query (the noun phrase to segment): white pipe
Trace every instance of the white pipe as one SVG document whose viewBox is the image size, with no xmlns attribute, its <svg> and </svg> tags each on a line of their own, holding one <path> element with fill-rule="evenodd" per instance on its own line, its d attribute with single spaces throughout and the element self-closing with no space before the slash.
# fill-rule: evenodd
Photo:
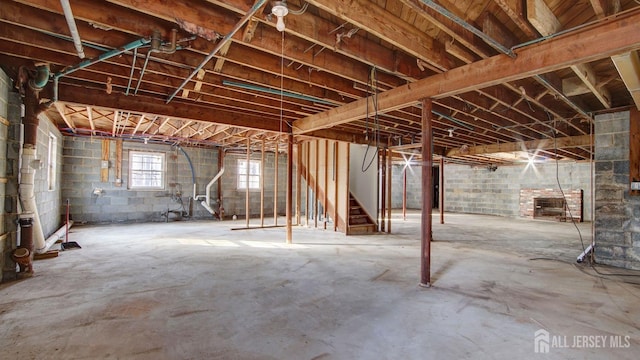
<svg viewBox="0 0 640 360">
<path fill-rule="evenodd" d="M 200 203 L 206 210 L 212 214 L 215 214 L 215 211 L 211 208 L 209 204 L 208 205 L 205 201 L 201 201 Z"/>
<path fill-rule="evenodd" d="M 205 200 L 200 202 L 204 208 L 212 214 L 215 214 L 215 211 L 211 208 L 211 204 L 210 199 L 211 188 L 215 182 L 219 180 L 219 179 L 223 174 L 226 168 L 222 167 L 218 173 L 212 179 L 206 186 L 205 195 L 198 195 L 194 196 L 194 200 L 198 201 L 203 198 Z M 194 195 L 195 193 L 195 185 L 194 187 Z"/>
<path fill-rule="evenodd" d="M 36 157 L 36 150 L 33 148 L 24 148 L 22 155 L 22 165 L 20 171 L 20 176 L 19 193 L 23 212 L 29 212 L 33 213 L 33 236 L 34 246 L 36 253 L 41 253 L 46 252 L 46 245 L 41 225 L 36 202 L 34 187 L 34 181 L 37 167 L 39 168 L 39 161 Z"/>
<path fill-rule="evenodd" d="M 226 168 L 222 167 L 216 176 L 207 184 L 205 194 L 206 198 L 205 200 L 207 204 L 210 208 L 210 193 L 211 188 L 216 181 L 221 177 L 225 170 L 225 169 Z"/>
<path fill-rule="evenodd" d="M 56 231 L 45 240 L 45 246 L 44 251 L 39 252 L 39 253 L 43 253 L 49 250 L 49 248 L 53 245 L 64 236 L 67 232 L 67 225 L 65 224 Z M 68 228 L 71 228 L 75 221 L 71 220 L 69 222 Z"/>
<path fill-rule="evenodd" d="M 69 0 L 61 0 L 60 3 L 61 3 L 66 20 L 79 58 L 84 59 L 85 57 L 82 44 L 80 37 L 70 5 Z"/>
</svg>

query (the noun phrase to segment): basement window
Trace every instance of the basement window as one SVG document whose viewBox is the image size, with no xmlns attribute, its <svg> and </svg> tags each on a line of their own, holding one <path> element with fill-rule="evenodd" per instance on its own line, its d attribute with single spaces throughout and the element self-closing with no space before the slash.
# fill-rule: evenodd
<svg viewBox="0 0 640 360">
<path fill-rule="evenodd" d="M 249 160 L 248 163 L 246 159 L 238 159 L 237 162 L 238 167 L 237 176 L 237 189 L 242 190 L 247 190 L 247 183 L 249 189 L 260 189 L 261 164 L 261 160 Z"/>
<path fill-rule="evenodd" d="M 129 154 L 129 189 L 144 190 L 164 190 L 165 186 L 165 153 L 130 151 Z"/>
<path fill-rule="evenodd" d="M 54 134 L 50 133 L 49 135 L 48 144 L 47 167 L 47 186 L 49 191 L 55 190 L 56 184 L 56 177 L 57 163 L 56 165 L 57 157 L 57 139 Z"/>
</svg>

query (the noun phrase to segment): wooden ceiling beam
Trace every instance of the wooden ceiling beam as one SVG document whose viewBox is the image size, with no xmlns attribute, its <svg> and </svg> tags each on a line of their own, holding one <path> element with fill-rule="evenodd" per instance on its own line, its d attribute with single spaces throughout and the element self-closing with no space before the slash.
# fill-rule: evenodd
<svg viewBox="0 0 640 360">
<path fill-rule="evenodd" d="M 522 0 L 493 0 L 509 17 L 518 27 L 529 39 L 533 39 L 538 37 L 538 34 L 534 27 L 529 23 L 525 17 L 525 12 Z"/>
<path fill-rule="evenodd" d="M 425 5 L 419 0 L 400 0 L 404 5 L 414 10 L 418 16 L 422 17 L 434 25 L 443 32 L 482 58 L 486 58 L 495 53 L 493 51 L 485 42 L 480 40 L 469 31 L 460 25 L 448 18 Z"/>
<path fill-rule="evenodd" d="M 500 55 L 457 68 L 378 94 L 378 110 L 384 112 L 416 103 L 419 99 L 427 97 L 440 98 L 470 91 L 567 67 L 577 63 L 584 63 L 623 52 L 637 49 L 640 45 L 640 34 L 633 24 L 640 22 L 640 12 L 636 11 L 613 19 L 606 20 L 593 26 L 580 29 L 555 38 L 519 49 L 515 58 L 511 58 L 505 55 Z M 351 121 L 363 117 L 368 103 L 372 106 L 370 99 L 362 99 L 343 106 L 298 120 L 294 124 L 294 133 L 299 134 Z"/>
<path fill-rule="evenodd" d="M 226 112 L 213 112 L 210 107 L 200 105 L 196 103 L 184 103 L 166 104 L 164 100 L 151 97 L 138 95 L 133 97 L 117 93 L 106 96 L 102 90 L 61 84 L 59 91 L 59 100 L 68 102 L 111 109 L 121 109 L 121 110 L 167 117 L 225 124 L 243 128 L 252 128 L 269 131 L 280 131 L 279 122 L 256 116 Z"/>
<path fill-rule="evenodd" d="M 460 149 L 452 149 L 446 153 L 446 157 L 473 155 L 483 155 L 502 152 L 509 152 L 535 150 L 548 150 L 556 148 L 560 149 L 565 148 L 588 146 L 591 146 L 592 142 L 591 136 L 587 135 L 579 135 L 581 136 L 565 137 L 555 139 L 539 139 L 527 141 L 494 144 L 473 146 L 468 148 L 463 151 Z"/>
<path fill-rule="evenodd" d="M 307 2 L 325 11 L 342 19 L 375 36 L 388 42 L 419 59 L 442 71 L 450 68 L 445 53 L 443 44 L 436 41 L 399 18 L 388 12 L 383 8 L 368 1 L 360 0 L 308 0 Z"/>
<path fill-rule="evenodd" d="M 386 72 L 409 79 L 416 79 L 424 77 L 425 73 L 416 66 L 415 57 L 405 53 L 392 50 L 366 38 L 361 34 L 356 33 L 349 38 L 339 42 L 336 41 L 336 35 L 343 32 L 335 32 L 338 25 L 319 17 L 311 16 L 309 12 L 302 16 L 287 16 L 286 21 L 287 26 L 285 38 L 287 42 L 291 41 L 291 35 L 310 42 L 307 46 L 300 48 L 304 51 L 308 49 L 310 44 L 318 45 L 307 52 L 312 58 L 322 54 L 319 49 L 326 48 L 328 53 L 337 53 L 356 61 L 365 63 L 369 66 L 375 66 Z M 427 58 L 431 56 L 433 61 L 441 61 L 437 54 L 426 54 Z M 260 20 L 267 26 L 273 28 L 274 24 L 263 18 Z M 233 0 L 238 3 L 244 0 Z M 342 31 L 353 30 L 349 28 Z"/>
<path fill-rule="evenodd" d="M 562 25 L 551 10 L 543 0 L 527 0 L 527 17 L 532 24 L 543 36 L 547 36 L 558 33 L 562 29 Z M 573 71 L 583 82 L 597 98 L 606 109 L 611 108 L 611 102 L 610 95 L 606 88 L 597 84 L 598 80 L 594 71 L 588 64 L 582 63 L 577 63 L 570 66 Z"/>
<path fill-rule="evenodd" d="M 72 119 L 68 116 L 67 117 L 66 109 L 64 104 L 59 102 L 55 102 L 54 105 L 56 109 L 65 123 L 68 127 L 73 133 L 76 133 L 76 126 Z"/>
</svg>

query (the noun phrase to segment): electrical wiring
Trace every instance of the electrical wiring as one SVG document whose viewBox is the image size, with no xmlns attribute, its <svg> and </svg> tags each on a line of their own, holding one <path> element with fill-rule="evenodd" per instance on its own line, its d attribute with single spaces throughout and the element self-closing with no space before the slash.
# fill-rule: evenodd
<svg viewBox="0 0 640 360">
<path fill-rule="evenodd" d="M 566 197 L 560 181 L 559 174 L 559 162 L 558 158 L 557 135 L 555 131 L 553 133 L 554 146 L 555 166 L 555 172 L 556 182 L 560 192 L 565 202 L 566 202 Z M 613 276 L 636 277 L 640 277 L 640 273 L 636 274 L 610 273 L 605 273 L 601 272 L 597 269 L 592 256 L 588 262 L 589 266 L 598 274 L 602 276 Z M 583 237 L 569 206 L 566 206 L 573 225 L 577 230 L 583 254 L 586 250 Z M 552 260 L 563 262 L 567 262 L 561 259 L 543 258 L 533 258 L 532 260 L 537 260 L 541 259 Z M 546 112 L 548 117 L 551 122 L 552 119 L 550 112 Z M 596 244 L 592 242 L 593 246 Z M 576 264 L 570 263 L 574 266 Z"/>
<path fill-rule="evenodd" d="M 361 170 L 363 173 L 368 171 L 376 158 L 377 154 L 377 149 L 379 149 L 379 135 L 378 102 L 378 98 L 376 69 L 374 66 L 370 73 L 367 86 L 366 118 L 365 119 L 365 130 L 368 137 L 369 131 L 369 89 L 373 90 L 374 121 L 375 128 L 372 133 L 375 138 L 376 152 L 371 157 L 369 163 L 365 165 L 368 154 L 371 147 L 371 141 L 368 141 L 366 150 L 363 158 Z"/>
</svg>

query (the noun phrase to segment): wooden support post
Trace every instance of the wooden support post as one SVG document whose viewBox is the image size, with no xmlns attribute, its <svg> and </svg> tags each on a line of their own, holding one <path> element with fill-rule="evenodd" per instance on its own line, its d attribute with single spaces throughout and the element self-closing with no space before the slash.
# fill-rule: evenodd
<svg viewBox="0 0 640 360">
<path fill-rule="evenodd" d="M 100 181 L 103 182 L 108 182 L 109 168 L 109 160 L 110 144 L 110 140 L 106 139 L 102 139 L 102 162 L 100 172 Z"/>
<path fill-rule="evenodd" d="M 116 153 L 115 176 L 115 186 L 117 187 L 121 187 L 123 182 L 122 178 L 122 173 L 123 151 L 123 140 L 121 139 L 117 139 L 116 142 Z"/>
<path fill-rule="evenodd" d="M 292 133 L 288 133 L 287 152 L 287 175 L 286 204 L 286 240 L 287 244 L 292 244 L 292 218 L 293 176 L 293 137 Z"/>
<path fill-rule="evenodd" d="M 344 210 L 345 210 L 344 214 L 345 218 L 344 220 L 345 224 L 345 234 L 348 235 L 350 234 L 349 218 L 350 210 L 350 196 L 351 198 L 350 189 L 350 176 L 349 178 L 350 170 L 350 147 L 347 143 L 346 150 L 346 169 L 345 173 L 346 181 L 345 193 L 344 195 L 346 199 L 345 202 L 346 205 Z"/>
<path fill-rule="evenodd" d="M 338 227 L 338 180 L 339 176 L 338 165 L 338 155 L 339 143 L 336 141 L 333 142 L 334 150 L 333 170 L 334 178 L 334 210 L 333 215 L 334 227 L 334 231 L 337 231 Z M 347 201 L 348 203 L 348 198 Z"/>
<path fill-rule="evenodd" d="M 386 212 L 386 163 L 387 153 L 386 149 L 381 149 L 379 153 L 381 156 L 381 160 L 379 164 L 379 167 L 381 175 L 380 193 L 381 197 L 380 206 L 380 216 L 379 214 L 380 221 L 379 228 L 381 232 L 385 232 Z"/>
<path fill-rule="evenodd" d="M 327 227 L 327 221 L 328 209 L 327 211 L 328 203 L 328 196 L 327 192 L 328 186 L 328 163 L 329 149 L 328 151 L 329 144 L 329 140 L 325 140 L 325 155 L 324 160 L 325 164 L 324 179 L 324 187 L 323 192 L 324 196 L 323 217 L 324 222 L 323 223 L 325 231 Z"/>
<path fill-rule="evenodd" d="M 439 174 L 439 204 L 440 220 L 440 224 L 444 224 L 444 157 L 443 155 L 440 159 Z"/>
<path fill-rule="evenodd" d="M 279 139 L 278 139 L 275 146 L 274 159 L 274 182 L 273 209 L 274 225 L 277 226 L 278 208 L 277 204 L 278 202 L 278 182 L 279 168 L 278 164 L 279 158 Z"/>
<path fill-rule="evenodd" d="M 265 195 L 264 186 L 264 180 L 265 176 L 264 172 L 265 166 L 265 140 L 262 140 L 261 145 L 261 161 L 260 168 L 261 166 L 260 172 L 261 176 L 260 177 L 260 217 L 261 227 L 265 226 L 264 225 L 264 193 Z"/>
<path fill-rule="evenodd" d="M 314 180 L 314 199 L 313 203 L 314 207 L 313 209 L 314 219 L 314 227 L 317 228 L 318 226 L 318 187 L 319 153 L 319 140 L 315 140 L 315 157 Z"/>
<path fill-rule="evenodd" d="M 403 216 L 403 220 L 406 221 L 407 200 L 407 188 L 406 190 L 407 184 L 407 169 L 408 165 L 404 165 L 406 166 L 403 169 L 403 188 L 402 203 L 403 211 L 402 209 Z"/>
<path fill-rule="evenodd" d="M 246 144 L 247 148 L 246 153 L 246 174 L 245 205 L 245 210 L 246 226 L 249 227 L 250 210 L 249 209 L 250 204 L 249 189 L 249 182 L 250 176 L 249 178 L 250 164 L 249 166 L 250 160 L 250 139 L 251 138 L 247 137 Z"/>
<path fill-rule="evenodd" d="M 301 142 L 297 142 L 295 147 L 296 149 L 296 193 L 295 212 L 296 220 L 295 224 L 300 226 L 301 222 L 301 175 L 302 169 L 301 171 L 302 161 L 302 147 L 300 143 Z"/>
<path fill-rule="evenodd" d="M 430 269 L 431 251 L 430 247 L 432 238 L 432 202 L 433 192 L 432 169 L 432 99 L 423 99 L 422 104 L 422 191 L 421 241 L 421 277 L 420 286 L 427 287 L 431 287 Z"/>
<path fill-rule="evenodd" d="M 223 201 L 222 190 L 222 178 L 220 178 L 217 182 L 217 193 L 219 209 L 219 219 L 223 221 L 224 215 Z M 223 147 L 219 147 L 218 150 L 218 171 L 220 171 L 223 167 L 224 169 L 225 153 Z"/>
<path fill-rule="evenodd" d="M 309 227 L 310 225 L 310 201 L 309 197 L 310 193 L 310 161 L 311 141 L 306 141 L 306 156 L 305 177 L 306 181 L 305 198 L 305 208 L 306 226 Z"/>
<path fill-rule="evenodd" d="M 387 156 L 387 165 L 386 163 L 387 169 L 387 233 L 391 233 L 391 227 L 392 205 L 392 198 L 391 194 L 392 188 L 392 150 L 389 148 Z M 391 139 L 389 139 L 388 147 L 391 145 Z"/>
</svg>

